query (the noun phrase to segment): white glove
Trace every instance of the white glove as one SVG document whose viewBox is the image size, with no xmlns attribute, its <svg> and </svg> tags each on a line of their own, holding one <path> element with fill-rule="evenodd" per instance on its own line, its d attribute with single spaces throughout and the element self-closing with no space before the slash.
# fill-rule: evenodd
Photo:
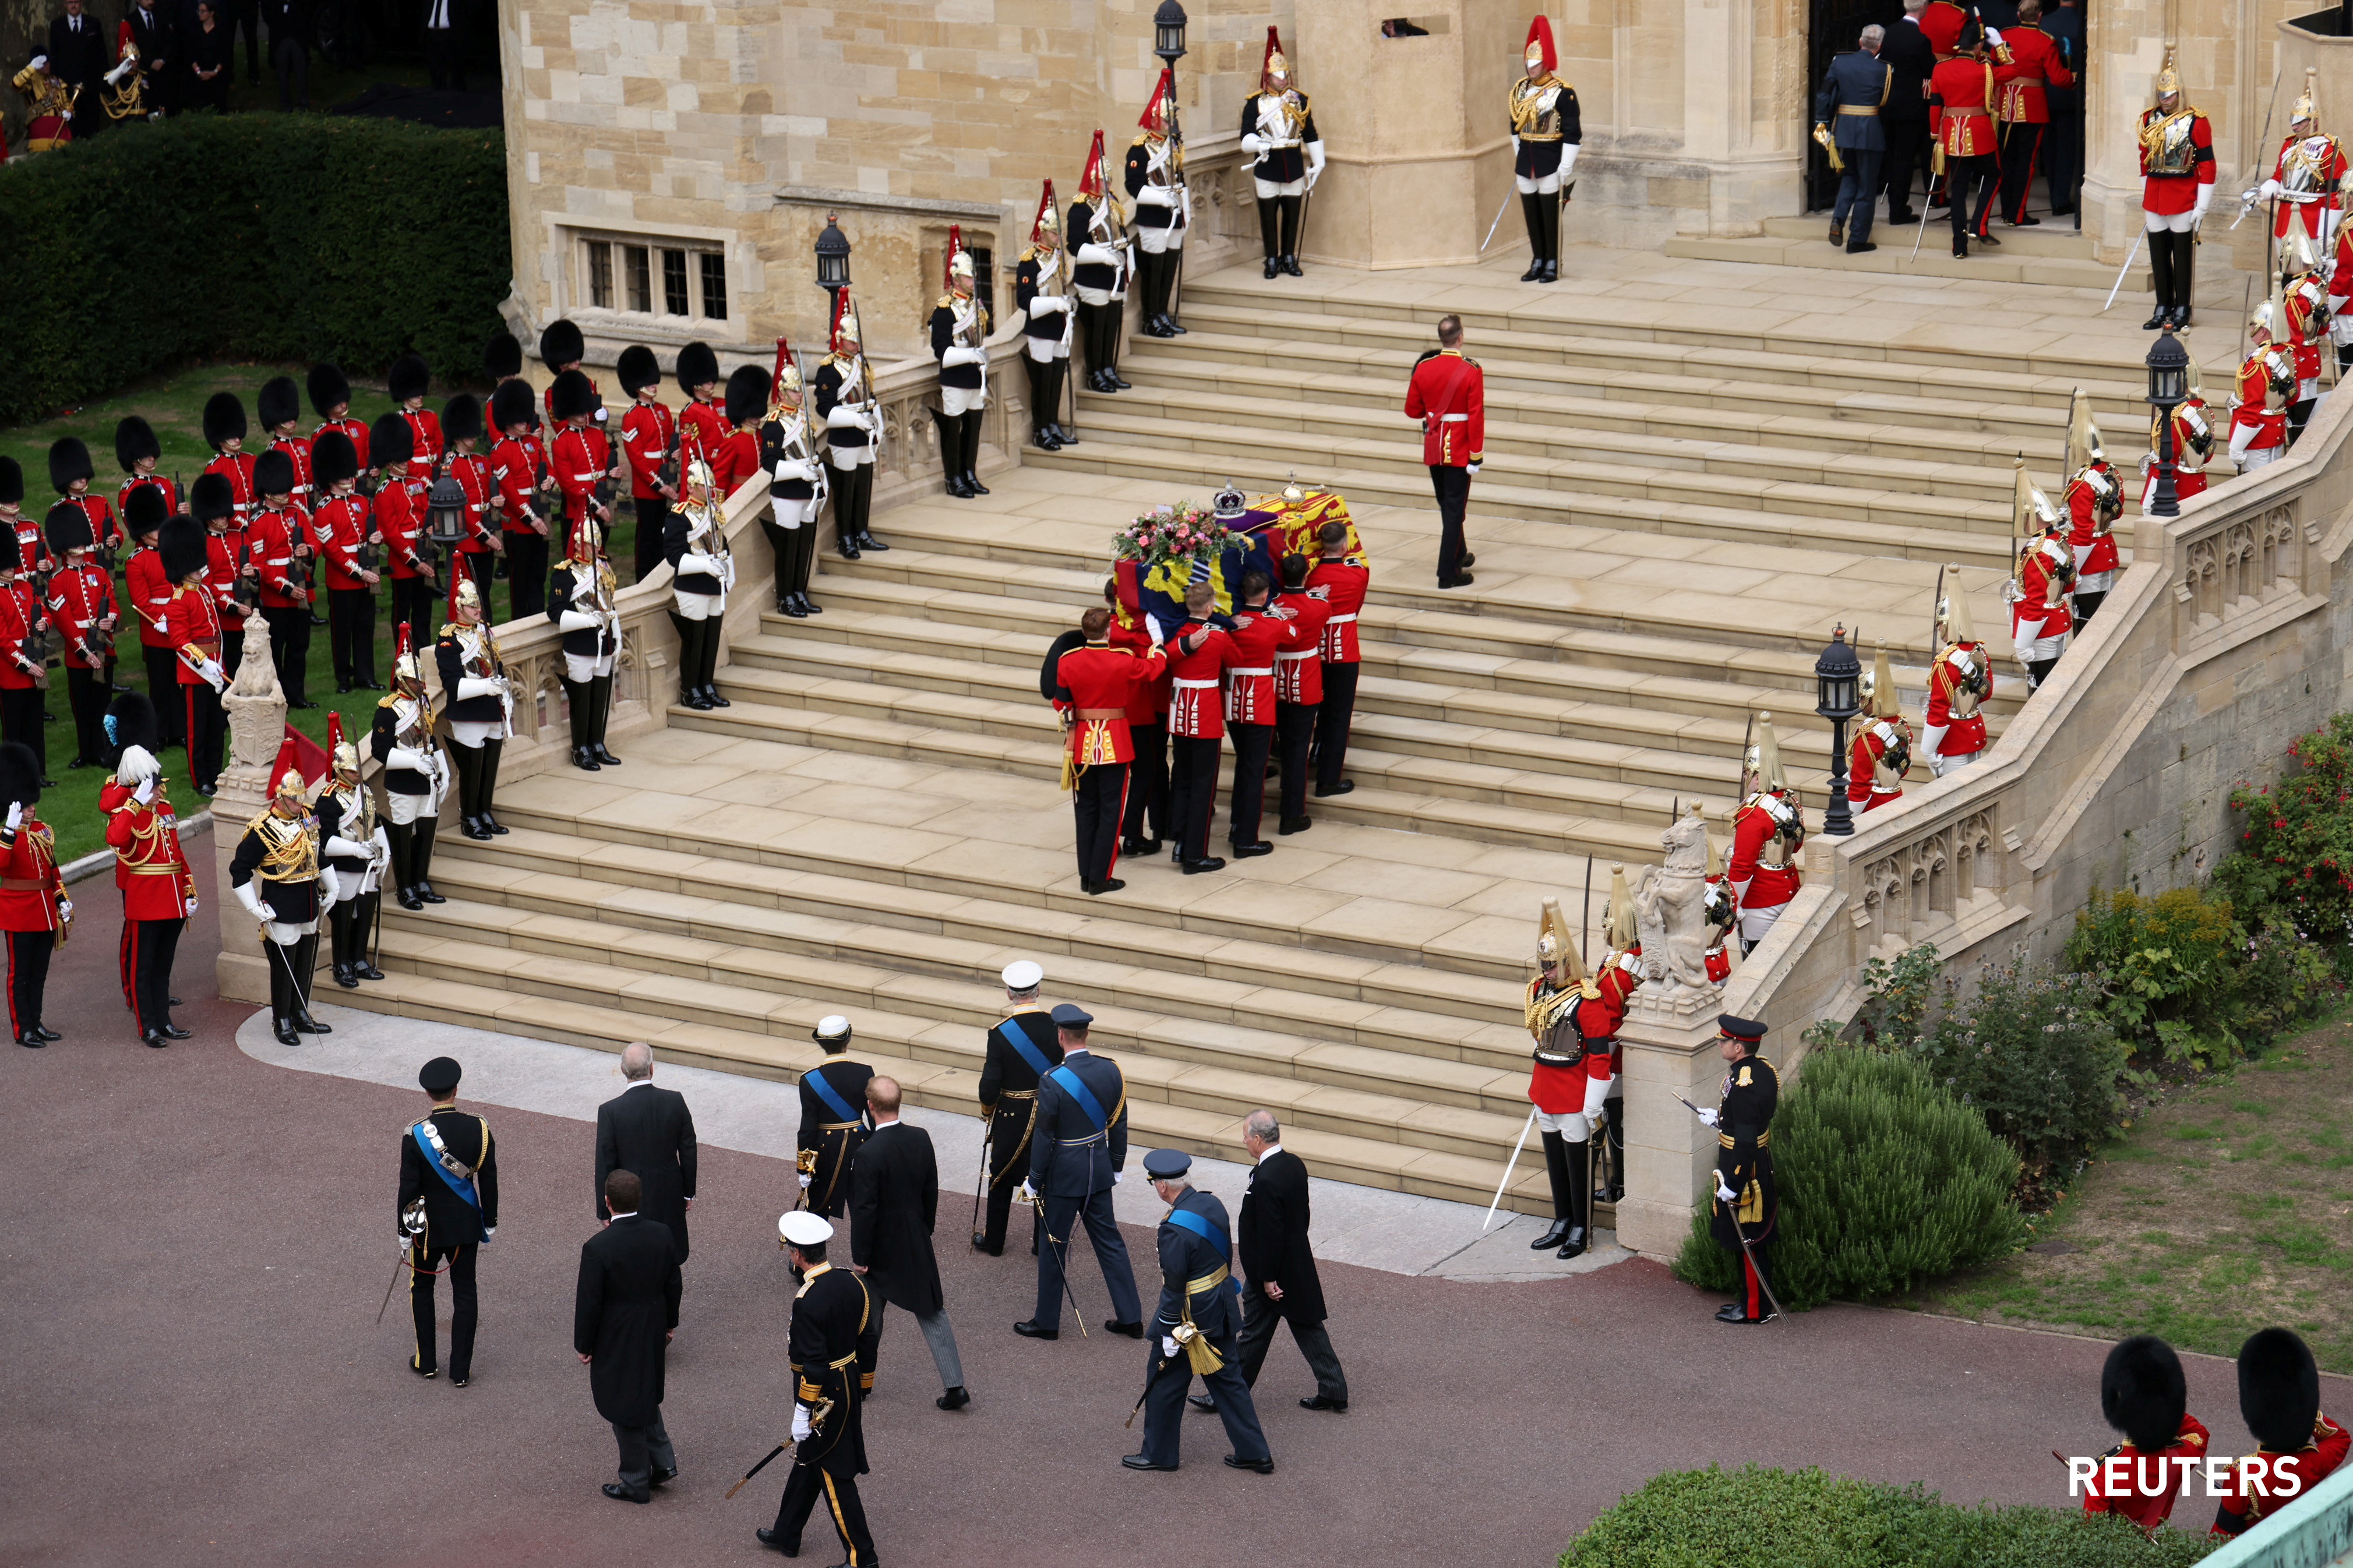
<svg viewBox="0 0 2353 1568">
<path fill-rule="evenodd" d="M 1080 264 L 1095 265 L 1118 265 L 1123 258 L 1120 252 L 1092 242 L 1080 245 L 1077 250 L 1075 258 Z"/>
<path fill-rule="evenodd" d="M 808 1407 L 796 1403 L 791 1430 L 793 1438 L 797 1444 L 809 1438 L 813 1429 Z"/>
<path fill-rule="evenodd" d="M 1513 134 L 1510 138 L 1513 153 L 1514 166 L 1516 170 L 1516 167 L 1521 148 L 1521 138 L 1516 134 Z"/>
<path fill-rule="evenodd" d="M 2210 206 L 2214 186 L 2209 184 L 2200 184 L 2192 207 L 2193 226 L 2197 220 L 2201 220 Z"/>
<path fill-rule="evenodd" d="M 776 464 L 772 477 L 778 481 L 793 480 L 812 481 L 817 478 L 815 465 L 807 461 L 796 459 L 784 459 Z"/>
<path fill-rule="evenodd" d="M 1736 1203 L 1737 1195 L 1728 1184 L 1719 1171 L 1715 1175 L 1716 1198 L 1726 1204 Z"/>
<path fill-rule="evenodd" d="M 602 622 L 599 617 L 582 612 L 567 608 L 559 614 L 558 624 L 560 632 L 577 632 L 601 629 Z"/>
<path fill-rule="evenodd" d="M 23 815 L 23 806 L 21 802 L 12 802 L 6 814 L 5 827 L 12 832 L 21 824 Z"/>
<path fill-rule="evenodd" d="M 234 889 L 238 900 L 257 920 L 267 922 L 275 921 L 274 909 L 261 899 L 255 882 L 249 880 Z"/>
<path fill-rule="evenodd" d="M 1033 1203 L 1037 1195 L 1029 1181 L 1025 1179 L 1017 1191 L 1015 1196 L 1018 1201 L 1026 1205 Z"/>
<path fill-rule="evenodd" d="M 224 668 L 218 661 L 206 658 L 197 670 L 201 677 L 217 691 L 223 689 L 227 683 L 227 675 Z"/>
<path fill-rule="evenodd" d="M 1164 207 L 1172 207 L 1176 205 L 1174 188 L 1148 184 L 1139 188 L 1134 198 L 1138 205 L 1149 205 Z"/>
<path fill-rule="evenodd" d="M 156 780 L 153 775 L 142 780 L 134 791 L 134 799 L 142 805 L 153 800 L 156 789 Z"/>
<path fill-rule="evenodd" d="M 2275 199 L 2283 194 L 2284 188 L 2277 179 L 2265 179 L 2254 194 L 2258 199 L 2267 200 Z"/>
<path fill-rule="evenodd" d="M 426 754 L 415 749 L 396 745 L 389 749 L 385 760 L 388 768 L 417 772 L 429 772 L 430 764 Z"/>
<path fill-rule="evenodd" d="M 1474 460 L 1466 466 L 1466 473 L 1475 479 L 1481 471 L 1482 462 Z"/>
<path fill-rule="evenodd" d="M 1115 1171 L 1113 1174 L 1113 1181 L 1115 1185 L 1124 1181 L 1124 1173 Z"/>
<path fill-rule="evenodd" d="M 485 1227 L 481 1244 L 487 1245 L 493 1241 L 495 1237 L 495 1226 Z"/>
<path fill-rule="evenodd" d="M 405 1256 L 410 1252 L 416 1244 L 417 1238 L 404 1233 L 400 1237 L 397 1244 L 399 1251 Z"/>
<path fill-rule="evenodd" d="M 321 908 L 324 909 L 340 900 L 341 893 L 340 878 L 335 869 L 329 866 L 322 865 L 319 869 L 319 896 Z"/>
<path fill-rule="evenodd" d="M 825 418 L 829 428 L 867 428 L 866 420 L 857 405 L 839 402 Z"/>
<path fill-rule="evenodd" d="M 73 900 L 69 897 L 61 897 L 58 905 L 58 919 L 62 921 L 70 920 L 74 912 Z"/>
<path fill-rule="evenodd" d="M 1164 1335 L 1161 1340 L 1161 1347 L 1164 1357 L 1172 1360 L 1179 1354 L 1181 1347 L 1175 1338 Z"/>
<path fill-rule="evenodd" d="M 717 574 L 721 569 L 717 562 L 706 552 L 690 551 L 681 553 L 679 569 L 681 574 Z"/>
<path fill-rule="evenodd" d="M 507 689 L 505 682 L 497 679 L 471 677 L 460 677 L 458 685 L 457 699 L 463 700 L 480 697 L 503 695 Z"/>
<path fill-rule="evenodd" d="M 1266 149 L 1267 143 L 1265 138 L 1255 132 L 1248 132 L 1241 136 L 1240 145 L 1245 153 L 1254 158 L 1262 154 Z"/>
<path fill-rule="evenodd" d="M 1307 157 L 1307 166 L 1304 178 L 1306 186 L 1312 188 L 1325 164 L 1325 154 L 1323 143 L 1320 140 L 1307 144 L 1305 150 Z"/>
<path fill-rule="evenodd" d="M 1564 142 L 1562 146 L 1562 159 L 1558 173 L 1565 185 L 1572 174 L 1579 151 L 1578 144 Z"/>
<path fill-rule="evenodd" d="M 950 347 L 944 352 L 941 362 L 944 367 L 955 367 L 984 363 L 987 357 L 984 349 L 958 345 Z"/>
<path fill-rule="evenodd" d="M 370 838 L 370 858 L 380 870 L 388 866 L 391 852 L 389 847 L 388 835 L 385 826 L 379 826 Z"/>
<path fill-rule="evenodd" d="M 1999 29 L 1991 26 L 1985 26 L 1984 31 L 1985 39 L 1989 46 L 1998 47 L 2002 46 L 2002 41 Z"/>
<path fill-rule="evenodd" d="M 185 913 L 191 918 L 198 911 L 199 902 L 195 897 L 191 896 L 185 900 Z"/>
<path fill-rule="evenodd" d="M 1702 1123 L 1711 1128 L 1719 1126 L 1719 1113 L 1714 1110 L 1701 1110 L 1698 1113 L 1698 1118 Z"/>
<path fill-rule="evenodd" d="M 1165 645 L 1166 631 L 1155 616 L 1146 615 L 1145 619 L 1148 636 L 1153 646 L 1156 647 Z"/>
<path fill-rule="evenodd" d="M 797 1176 L 798 1185 L 805 1191 L 812 1185 L 813 1178 L 811 1174 L 802 1173 Z"/>
<path fill-rule="evenodd" d="M 353 841 L 337 835 L 329 835 L 322 850 L 326 856 L 346 858 L 365 857 L 371 854 L 370 847 L 364 843 Z"/>
<path fill-rule="evenodd" d="M 1028 313 L 1034 318 L 1040 313 L 1060 314 L 1067 312 L 1070 301 L 1066 297 L 1039 295 L 1033 298 L 1028 308 Z"/>
</svg>

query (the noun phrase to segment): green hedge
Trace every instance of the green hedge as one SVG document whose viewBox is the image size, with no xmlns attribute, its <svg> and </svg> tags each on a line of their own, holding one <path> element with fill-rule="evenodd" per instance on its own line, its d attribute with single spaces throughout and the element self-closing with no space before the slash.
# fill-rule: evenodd
<svg viewBox="0 0 2353 1568">
<path fill-rule="evenodd" d="M 2194 1562 L 2220 1547 L 2220 1540 L 2169 1528 L 2147 1542 L 2130 1523 L 2107 1515 L 2087 1518 L 2077 1508 L 1955 1507 L 1918 1486 L 1901 1488 L 1825 1475 L 1820 1468 L 1793 1472 L 1752 1466 L 1733 1473 L 1717 1468 L 1662 1473 L 1600 1514 L 1559 1558 L 1560 1568 L 2171 1568 Z"/>
<path fill-rule="evenodd" d="M 11 258 L 8 288 L 0 290 L 0 343 L 6 343 L 9 374 L 0 381 L 0 422 L 39 419 L 168 365 L 195 359 L 338 360 L 354 375 L 378 370 L 405 349 L 419 351 L 440 378 L 473 378 L 512 281 L 504 142 L 498 131 L 443 130 L 364 117 L 198 114 L 135 128 L 0 168 L 0 255 Z"/>
</svg>

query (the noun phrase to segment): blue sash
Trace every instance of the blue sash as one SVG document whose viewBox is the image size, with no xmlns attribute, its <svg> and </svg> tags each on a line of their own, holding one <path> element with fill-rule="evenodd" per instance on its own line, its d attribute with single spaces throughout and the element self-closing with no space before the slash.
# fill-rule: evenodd
<svg viewBox="0 0 2353 1568">
<path fill-rule="evenodd" d="M 1166 1217 L 1167 1221 L 1208 1240 L 1218 1251 L 1222 1260 L 1229 1260 L 1229 1242 L 1223 1233 L 1197 1212 L 1174 1207 Z"/>
<path fill-rule="evenodd" d="M 997 1026 L 997 1031 L 1013 1051 L 1029 1065 L 1036 1075 L 1042 1079 L 1050 1070 L 1050 1065 L 1025 1032 L 1018 1027 L 1013 1017 L 1008 1017 Z"/>
<path fill-rule="evenodd" d="M 1107 1126 L 1108 1119 L 1099 1101 L 1067 1065 L 1055 1067 L 1044 1076 L 1062 1089 L 1090 1122 L 1096 1133 L 1103 1131 Z"/>
<path fill-rule="evenodd" d="M 828 1082 L 819 1069 L 811 1069 L 805 1073 L 801 1081 L 811 1086 L 822 1102 L 843 1122 L 851 1122 L 860 1120 L 859 1115 Z"/>
<path fill-rule="evenodd" d="M 426 1163 L 457 1195 L 479 1213 L 481 1205 L 472 1176 L 459 1177 L 448 1170 L 442 1163 L 442 1155 L 435 1150 L 426 1131 L 426 1122 L 421 1121 L 412 1126 L 411 1134 Z"/>
</svg>

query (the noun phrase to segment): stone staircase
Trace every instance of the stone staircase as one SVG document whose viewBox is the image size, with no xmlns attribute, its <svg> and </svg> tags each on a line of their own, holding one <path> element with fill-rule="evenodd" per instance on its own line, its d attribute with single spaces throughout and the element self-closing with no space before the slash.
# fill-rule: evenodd
<svg viewBox="0 0 2353 1568">
<path fill-rule="evenodd" d="M 1760 236 L 1736 238 L 1677 237 L 1666 241 L 1668 256 L 1798 266 L 1826 270 L 2082 288 L 2105 293 L 2116 280 L 2120 263 L 2095 261 L 2090 237 L 2073 228 L 2072 219 L 2053 217 L 2037 201 L 2041 225 L 2015 229 L 1996 219 L 1991 228 L 1998 247 L 1973 243 L 1968 258 L 1953 258 L 1948 214 L 1939 209 L 1925 226 L 1875 224 L 1872 237 L 1877 250 L 1852 256 L 1828 243 L 1829 213 L 1767 219 Z M 2145 311 L 2152 284 L 2146 254 L 2136 258 L 2117 298 L 2117 310 Z"/>
<path fill-rule="evenodd" d="M 615 772 L 541 775 L 501 791 L 507 836 L 483 845 L 445 838 L 435 879 L 450 903 L 417 915 L 386 909 L 383 983 L 340 1001 L 605 1047 L 643 1037 L 675 1058 L 788 1078 L 818 1058 L 807 1030 L 826 1012 L 854 1018 L 860 1058 L 902 1079 L 914 1102 L 969 1110 L 1004 963 L 1039 958 L 1053 998 L 1083 1003 L 1128 1075 L 1134 1139 L 1233 1153 L 1243 1111 L 1267 1103 L 1323 1174 L 1484 1204 L 1524 1120 L 1526 1047 L 1517 1000 L 1539 899 L 1577 906 L 1590 875 L 1596 924 L 1611 860 L 1651 861 L 1675 806 L 1698 799 L 1723 833 L 1748 714 L 1767 709 L 1818 823 L 1830 735 L 1812 713 L 1812 660 L 1835 620 L 1889 645 L 1914 712 L 1937 565 L 1956 561 L 1997 651 L 2014 452 L 2052 484 L 2072 385 L 2091 388 L 2120 456 L 2137 427 L 2140 338 L 2061 326 L 1976 343 L 1965 331 L 1906 351 L 1827 337 L 1801 313 L 1643 314 L 1600 293 L 1499 289 L 1491 268 L 1433 308 L 1409 278 L 1351 279 L 1319 294 L 1229 271 L 1187 286 L 1185 338 L 1130 346 L 1131 393 L 1081 399 L 1079 446 L 1026 458 L 975 502 L 929 497 L 877 519 L 890 552 L 824 564 L 814 620 L 765 616 L 720 673 L 727 710 L 679 710 Z M 1103 899 L 1078 892 L 1052 717 L 1036 693 L 1042 647 L 1100 595 L 1111 531 L 1143 509 L 1235 479 L 1272 489 L 1289 469 L 1346 495 L 1376 566 L 1347 796 L 1312 802 L 1314 827 L 1216 876 L 1183 879 L 1164 856 L 1120 867 L 1128 887 Z M 1438 308 L 1459 310 L 1489 375 L 1488 466 L 1472 496 L 1473 589 L 1437 592 L 1428 479 L 1397 400 Z M 1524 1160 L 1508 1204 L 1543 1208 L 1541 1163 Z M 2057 321 L 2081 310 L 2077 290 L 2020 289 Z M 1989 710 L 1997 729 L 2017 710 L 2023 687 L 2009 670 Z"/>
</svg>

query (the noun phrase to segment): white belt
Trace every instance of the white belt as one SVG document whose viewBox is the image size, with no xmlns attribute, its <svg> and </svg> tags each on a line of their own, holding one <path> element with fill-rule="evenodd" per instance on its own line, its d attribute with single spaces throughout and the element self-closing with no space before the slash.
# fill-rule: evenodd
<svg viewBox="0 0 2353 1568">
<path fill-rule="evenodd" d="M 1273 672 L 1271 666 L 1248 668 L 1232 668 L 1227 672 L 1232 675 L 1245 677 L 1266 676 L 1271 677 Z"/>
<path fill-rule="evenodd" d="M 1180 689 L 1214 689 L 1220 683 L 1215 679 L 1195 679 L 1177 678 L 1172 679 L 1172 687 Z"/>
<path fill-rule="evenodd" d="M 1347 613 L 1328 617 L 1326 626 L 1335 626 L 1345 624 L 1355 623 L 1358 618 L 1357 613 Z"/>
<path fill-rule="evenodd" d="M 1439 416 L 1441 423 L 1467 423 L 1470 416 L 1467 413 L 1449 413 Z"/>
<path fill-rule="evenodd" d="M 1293 652 L 1281 652 L 1276 655 L 1277 661 L 1297 661 L 1317 657 L 1320 650 L 1312 648 L 1306 650 Z"/>
</svg>

